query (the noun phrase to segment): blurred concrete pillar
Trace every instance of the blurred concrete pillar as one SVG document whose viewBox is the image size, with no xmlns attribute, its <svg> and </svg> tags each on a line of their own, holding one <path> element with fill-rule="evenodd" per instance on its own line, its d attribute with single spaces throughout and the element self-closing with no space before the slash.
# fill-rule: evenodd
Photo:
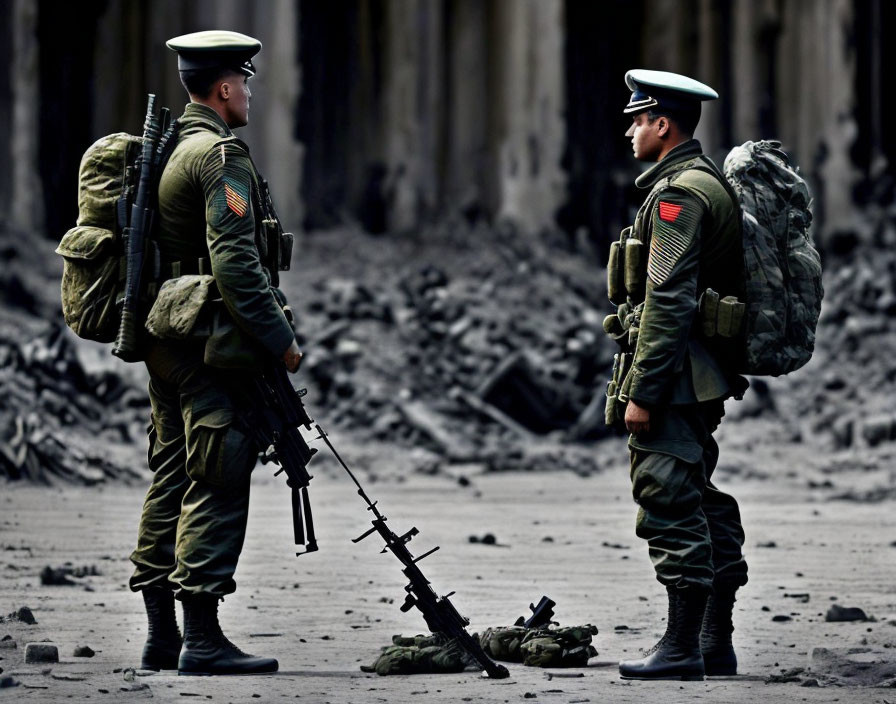
<svg viewBox="0 0 896 704">
<path fill-rule="evenodd" d="M 11 182 L 10 217 L 13 225 L 29 233 L 41 231 L 44 223 L 44 206 L 41 182 L 39 176 L 39 108 L 40 104 L 39 87 L 39 47 L 37 38 L 38 4 L 29 0 L 14 0 L 12 12 L 12 62 L 9 66 L 11 90 L 12 113 L 10 147 L 12 177 Z"/>
<path fill-rule="evenodd" d="M 493 168 L 497 194 L 497 216 L 514 222 L 525 229 L 540 229 L 554 224 L 556 211 L 564 199 L 566 190 L 565 173 L 560 167 L 566 138 L 564 72 L 564 6 L 561 0 L 500 0 L 496 3 L 495 17 L 490 38 L 494 58 L 492 88 L 489 98 L 495 110 L 490 137 L 498 156 Z"/>
</svg>

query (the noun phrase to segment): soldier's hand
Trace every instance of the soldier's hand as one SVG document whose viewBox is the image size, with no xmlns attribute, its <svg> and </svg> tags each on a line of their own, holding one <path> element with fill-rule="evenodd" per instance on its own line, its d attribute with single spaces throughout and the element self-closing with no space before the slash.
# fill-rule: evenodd
<svg viewBox="0 0 896 704">
<path fill-rule="evenodd" d="M 627 405 L 624 419 L 627 430 L 634 435 L 649 432 L 650 428 L 650 411 L 638 405 L 634 400 L 630 399 Z"/>
<path fill-rule="evenodd" d="M 297 342 L 294 339 L 289 348 L 285 352 L 283 356 L 283 361 L 289 372 L 294 373 L 298 371 L 303 357 L 303 355 L 298 346 Z"/>
</svg>

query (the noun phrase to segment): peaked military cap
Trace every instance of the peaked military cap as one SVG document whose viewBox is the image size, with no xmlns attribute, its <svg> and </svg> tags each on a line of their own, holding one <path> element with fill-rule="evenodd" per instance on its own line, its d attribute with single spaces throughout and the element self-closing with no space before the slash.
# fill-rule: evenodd
<svg viewBox="0 0 896 704">
<path fill-rule="evenodd" d="M 255 76 L 256 70 L 250 59 L 262 49 L 262 43 L 254 38 L 237 32 L 222 30 L 208 30 L 178 36 L 167 41 L 166 46 L 178 53 L 178 70 L 183 71 L 220 67 L 233 69 L 247 76 Z"/>
<path fill-rule="evenodd" d="M 701 101 L 718 99 L 717 92 L 705 84 L 683 75 L 669 72 L 640 69 L 633 69 L 626 73 L 625 80 L 628 87 L 633 91 L 629 102 L 624 110 L 624 114 L 634 114 L 653 108 L 673 110 L 683 110 L 697 108 Z"/>
</svg>

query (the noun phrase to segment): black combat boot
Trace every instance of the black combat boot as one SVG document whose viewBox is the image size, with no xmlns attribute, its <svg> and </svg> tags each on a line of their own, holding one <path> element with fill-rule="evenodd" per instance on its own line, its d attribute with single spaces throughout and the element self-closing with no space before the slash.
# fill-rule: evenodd
<svg viewBox="0 0 896 704">
<path fill-rule="evenodd" d="M 218 622 L 217 611 L 219 599 L 215 594 L 196 594 L 183 599 L 184 617 L 184 640 L 178 663 L 179 675 L 244 675 L 277 672 L 279 663 L 276 659 L 260 657 L 244 653 L 227 639 L 222 632 Z"/>
<path fill-rule="evenodd" d="M 619 667 L 620 675 L 627 679 L 649 679 L 702 680 L 704 676 L 704 664 L 700 649 L 699 638 L 707 597 L 707 591 L 696 587 L 679 588 L 669 586 L 667 590 L 669 601 L 669 611 L 666 632 L 657 644 L 650 649 L 642 659 L 621 662 Z"/>
<path fill-rule="evenodd" d="M 735 601 L 735 589 L 719 589 L 709 596 L 706 606 L 700 637 L 700 648 L 703 655 L 706 675 L 716 676 L 737 675 L 737 660 L 731 637 L 733 630 L 732 614 Z"/>
<path fill-rule="evenodd" d="M 183 640 L 176 621 L 173 592 L 168 587 L 152 586 L 142 590 L 148 621 L 148 633 L 142 656 L 141 669 L 158 671 L 178 668 L 178 659 Z"/>
</svg>

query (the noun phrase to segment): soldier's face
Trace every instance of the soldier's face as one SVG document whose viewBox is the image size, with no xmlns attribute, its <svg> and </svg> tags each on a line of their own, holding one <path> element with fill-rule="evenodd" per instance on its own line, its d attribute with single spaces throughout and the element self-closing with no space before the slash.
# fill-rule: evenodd
<svg viewBox="0 0 896 704">
<path fill-rule="evenodd" d="M 634 155 L 636 159 L 650 162 L 657 161 L 663 149 L 664 144 L 661 138 L 662 125 L 664 118 L 657 118 L 651 124 L 646 111 L 633 116 L 631 125 L 624 136 L 631 138 Z"/>
<path fill-rule="evenodd" d="M 226 105 L 227 112 L 226 121 L 229 127 L 233 128 L 247 126 L 249 119 L 249 106 L 251 94 L 248 84 L 249 77 L 235 73 L 226 81 L 228 87 Z"/>
</svg>

